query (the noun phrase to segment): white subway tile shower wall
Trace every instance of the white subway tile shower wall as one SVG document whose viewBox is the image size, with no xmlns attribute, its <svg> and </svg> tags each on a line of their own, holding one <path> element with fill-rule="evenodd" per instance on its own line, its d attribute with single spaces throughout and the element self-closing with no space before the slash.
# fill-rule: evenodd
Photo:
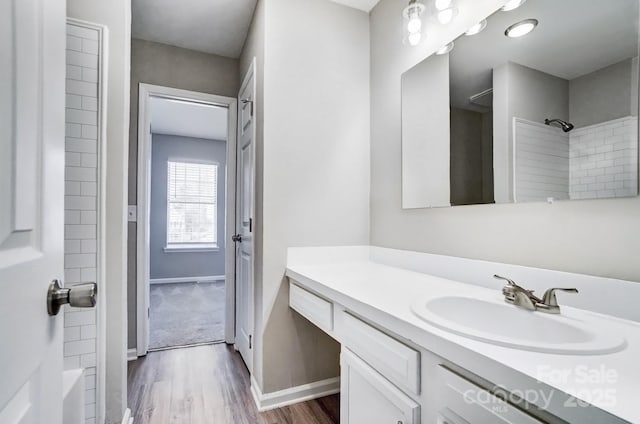
<svg viewBox="0 0 640 424">
<path fill-rule="evenodd" d="M 638 187 L 638 172 L 637 117 L 631 116 L 572 130 L 570 133 L 564 133 L 559 129 L 517 118 L 514 122 L 515 158 L 515 197 L 517 202 L 532 201 L 542 201 L 551 197 L 556 200 L 571 199 L 591 199 L 636 196 Z"/>
<path fill-rule="evenodd" d="M 65 208 L 65 284 L 69 286 L 78 283 L 96 281 L 97 251 L 97 177 L 98 95 L 99 31 L 69 23 L 67 27 L 66 115 Z M 65 312 L 64 363 L 65 369 L 85 368 L 85 416 L 87 424 L 96 423 L 96 309 L 67 308 Z"/>
<path fill-rule="evenodd" d="M 637 133 L 638 117 L 630 116 L 573 130 L 570 134 L 570 174 L 571 182 L 570 186 L 572 199 L 585 199 L 633 196 L 637 195 L 638 173 L 638 156 Z"/>
<path fill-rule="evenodd" d="M 515 198 L 517 202 L 536 201 L 542 201 L 551 197 L 557 200 L 564 200 L 569 199 L 569 137 L 560 130 L 538 123 L 517 118 L 514 122 L 515 160 Z"/>
</svg>

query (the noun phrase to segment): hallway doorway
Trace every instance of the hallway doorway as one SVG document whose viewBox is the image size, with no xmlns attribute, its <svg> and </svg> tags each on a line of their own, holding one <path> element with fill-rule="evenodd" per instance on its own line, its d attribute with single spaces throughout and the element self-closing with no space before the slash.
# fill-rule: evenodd
<svg viewBox="0 0 640 424">
<path fill-rule="evenodd" d="M 144 84 L 140 84 L 138 206 L 138 294 L 137 298 L 138 334 L 137 356 L 144 356 L 148 351 L 220 342 L 233 342 L 234 310 L 234 246 L 227 240 L 235 225 L 235 190 L 227 190 L 235 183 L 235 140 L 236 104 L 235 99 Z"/>
</svg>

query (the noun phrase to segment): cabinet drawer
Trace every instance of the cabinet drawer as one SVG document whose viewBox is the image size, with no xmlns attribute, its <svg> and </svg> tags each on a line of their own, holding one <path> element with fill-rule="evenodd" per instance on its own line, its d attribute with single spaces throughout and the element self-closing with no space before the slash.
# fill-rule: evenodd
<svg viewBox="0 0 640 424">
<path fill-rule="evenodd" d="M 401 391 L 395 386 L 363 361 L 347 349 L 343 348 L 341 356 L 341 400 L 340 423 L 347 424 L 385 423 L 420 424 L 420 405 Z"/>
<path fill-rule="evenodd" d="M 400 387 L 416 394 L 420 394 L 420 353 L 412 348 L 402 343 L 346 312 L 340 313 L 340 330 L 342 342 L 357 355 L 392 382 Z"/>
<path fill-rule="evenodd" d="M 538 420 L 519 409 L 495 396 L 483 388 L 439 365 L 438 370 L 438 377 L 441 383 L 439 390 L 443 407 L 440 411 L 439 423 L 448 424 L 493 424 L 497 423 L 512 424 L 544 424 Z"/>
<path fill-rule="evenodd" d="M 332 303 L 298 286 L 292 282 L 290 285 L 290 293 L 289 300 L 291 309 L 292 308 L 313 323 L 322 329 L 329 332 L 333 331 L 333 307 Z"/>
</svg>

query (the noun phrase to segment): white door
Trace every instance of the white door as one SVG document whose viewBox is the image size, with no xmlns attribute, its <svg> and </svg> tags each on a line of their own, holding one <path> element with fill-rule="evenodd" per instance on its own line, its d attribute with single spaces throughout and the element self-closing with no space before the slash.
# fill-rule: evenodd
<svg viewBox="0 0 640 424">
<path fill-rule="evenodd" d="M 64 0 L 1 0 L 0 5 L 0 137 L 0 294 L 0 408 L 0 424 L 33 423 L 62 424 L 62 365 L 63 314 L 51 318 L 47 312 L 47 289 L 53 278 L 61 279 L 63 274 L 64 184 L 65 37 L 66 5 Z"/>
<path fill-rule="evenodd" d="M 254 244 L 253 234 L 255 225 L 254 220 L 254 188 L 255 128 L 254 124 L 255 114 L 255 58 L 241 86 L 238 104 L 238 122 L 236 198 L 237 205 L 236 212 L 236 234 L 234 238 L 236 246 L 236 335 L 235 344 L 250 372 L 252 372 L 253 358 L 252 351 L 253 339 L 253 266 Z"/>
</svg>

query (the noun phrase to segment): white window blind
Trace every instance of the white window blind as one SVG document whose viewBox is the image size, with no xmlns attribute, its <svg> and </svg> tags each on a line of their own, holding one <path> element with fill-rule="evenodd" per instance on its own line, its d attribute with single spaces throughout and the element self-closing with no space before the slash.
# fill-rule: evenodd
<svg viewBox="0 0 640 424">
<path fill-rule="evenodd" d="M 217 241 L 217 175 L 218 165 L 168 161 L 168 190 L 167 233 L 167 245 L 175 247 L 182 245 L 214 245 Z"/>
</svg>

